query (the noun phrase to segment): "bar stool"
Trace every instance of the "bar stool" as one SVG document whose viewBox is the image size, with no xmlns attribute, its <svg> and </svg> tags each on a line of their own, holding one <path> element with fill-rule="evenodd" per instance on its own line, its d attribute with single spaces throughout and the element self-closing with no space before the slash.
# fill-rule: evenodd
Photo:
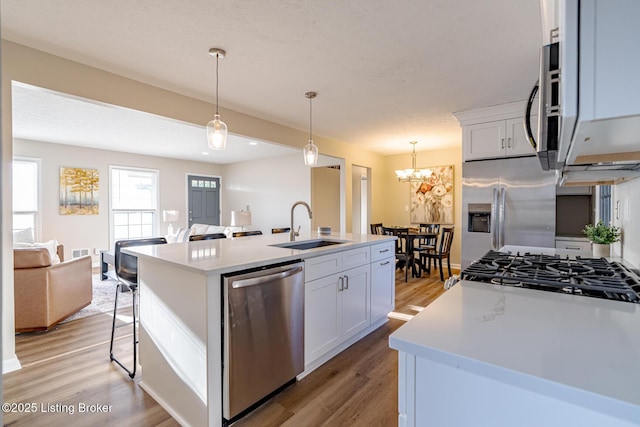
<svg viewBox="0 0 640 427">
<path fill-rule="evenodd" d="M 115 263 L 115 272 L 118 282 L 116 288 L 110 346 L 110 361 L 115 362 L 127 372 L 130 378 L 134 378 L 137 366 L 137 348 L 136 317 L 136 297 L 138 289 L 138 272 L 137 257 L 122 252 L 122 248 L 136 246 L 166 244 L 167 242 L 165 238 L 146 238 L 148 239 L 127 240 L 123 240 L 115 242 L 115 249 L 114 253 Z M 113 348 L 116 317 L 118 305 L 118 294 L 128 288 L 132 291 L 133 337 L 133 369 L 129 371 L 113 354 Z"/>
</svg>

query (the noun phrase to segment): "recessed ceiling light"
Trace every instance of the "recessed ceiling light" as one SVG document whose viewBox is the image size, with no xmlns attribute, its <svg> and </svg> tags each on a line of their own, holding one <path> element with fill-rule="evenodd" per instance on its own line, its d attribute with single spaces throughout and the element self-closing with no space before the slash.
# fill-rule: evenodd
<svg viewBox="0 0 640 427">
<path fill-rule="evenodd" d="M 209 155 L 209 152 L 202 152 L 203 155 Z"/>
<path fill-rule="evenodd" d="M 252 145 L 255 146 L 259 144 L 255 141 L 251 141 L 250 140 L 249 145 Z"/>
</svg>

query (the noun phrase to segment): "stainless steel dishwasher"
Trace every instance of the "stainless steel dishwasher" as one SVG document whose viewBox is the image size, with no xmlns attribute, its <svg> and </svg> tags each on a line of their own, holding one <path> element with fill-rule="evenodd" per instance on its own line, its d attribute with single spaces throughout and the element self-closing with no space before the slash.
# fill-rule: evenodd
<svg viewBox="0 0 640 427">
<path fill-rule="evenodd" d="M 228 422 L 273 392 L 295 379 L 304 369 L 304 262 L 298 261 L 291 263 L 279 264 L 223 276 L 223 416 Z"/>
</svg>

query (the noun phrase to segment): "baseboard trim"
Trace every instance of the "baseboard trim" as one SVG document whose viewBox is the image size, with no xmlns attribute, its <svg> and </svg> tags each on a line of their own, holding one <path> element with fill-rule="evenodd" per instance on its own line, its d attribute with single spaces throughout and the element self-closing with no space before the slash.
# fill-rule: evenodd
<svg viewBox="0 0 640 427">
<path fill-rule="evenodd" d="M 296 378 L 300 380 L 308 375 L 316 369 L 343 351 L 386 323 L 388 320 L 387 316 L 386 316 L 375 321 L 365 329 L 343 342 L 339 345 L 312 362 L 309 365 L 305 366 L 305 370 L 299 375 Z"/>
<path fill-rule="evenodd" d="M 3 374 L 4 374 L 15 371 L 20 370 L 22 367 L 17 357 L 18 356 L 14 354 L 11 358 L 7 359 L 3 359 Z"/>
</svg>

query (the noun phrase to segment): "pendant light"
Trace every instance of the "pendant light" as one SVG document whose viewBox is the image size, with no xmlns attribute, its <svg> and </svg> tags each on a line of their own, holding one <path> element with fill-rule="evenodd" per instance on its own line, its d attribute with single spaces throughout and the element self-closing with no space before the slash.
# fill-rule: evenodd
<svg viewBox="0 0 640 427">
<path fill-rule="evenodd" d="M 416 167 L 416 159 L 415 146 L 417 143 L 417 141 L 412 141 L 409 143 L 413 145 L 412 160 L 412 169 L 396 170 L 395 172 L 397 177 L 400 182 L 421 182 L 425 178 L 427 174 L 422 170 L 418 170 Z"/>
<path fill-rule="evenodd" d="M 310 122 L 309 140 L 308 144 L 304 147 L 303 152 L 304 159 L 305 165 L 312 166 L 317 165 L 318 157 L 318 147 L 313 143 L 312 134 L 312 99 L 317 96 L 317 92 L 306 92 L 305 95 L 309 100 L 309 112 L 310 110 L 309 118 L 310 116 L 309 124 Z"/>
<path fill-rule="evenodd" d="M 225 58 L 226 52 L 219 48 L 209 48 L 209 55 L 216 58 L 216 110 L 214 118 L 207 125 L 207 135 L 208 145 L 211 150 L 223 150 L 226 148 L 227 132 L 227 126 L 220 118 L 218 110 L 218 67 L 219 59 Z"/>
</svg>

